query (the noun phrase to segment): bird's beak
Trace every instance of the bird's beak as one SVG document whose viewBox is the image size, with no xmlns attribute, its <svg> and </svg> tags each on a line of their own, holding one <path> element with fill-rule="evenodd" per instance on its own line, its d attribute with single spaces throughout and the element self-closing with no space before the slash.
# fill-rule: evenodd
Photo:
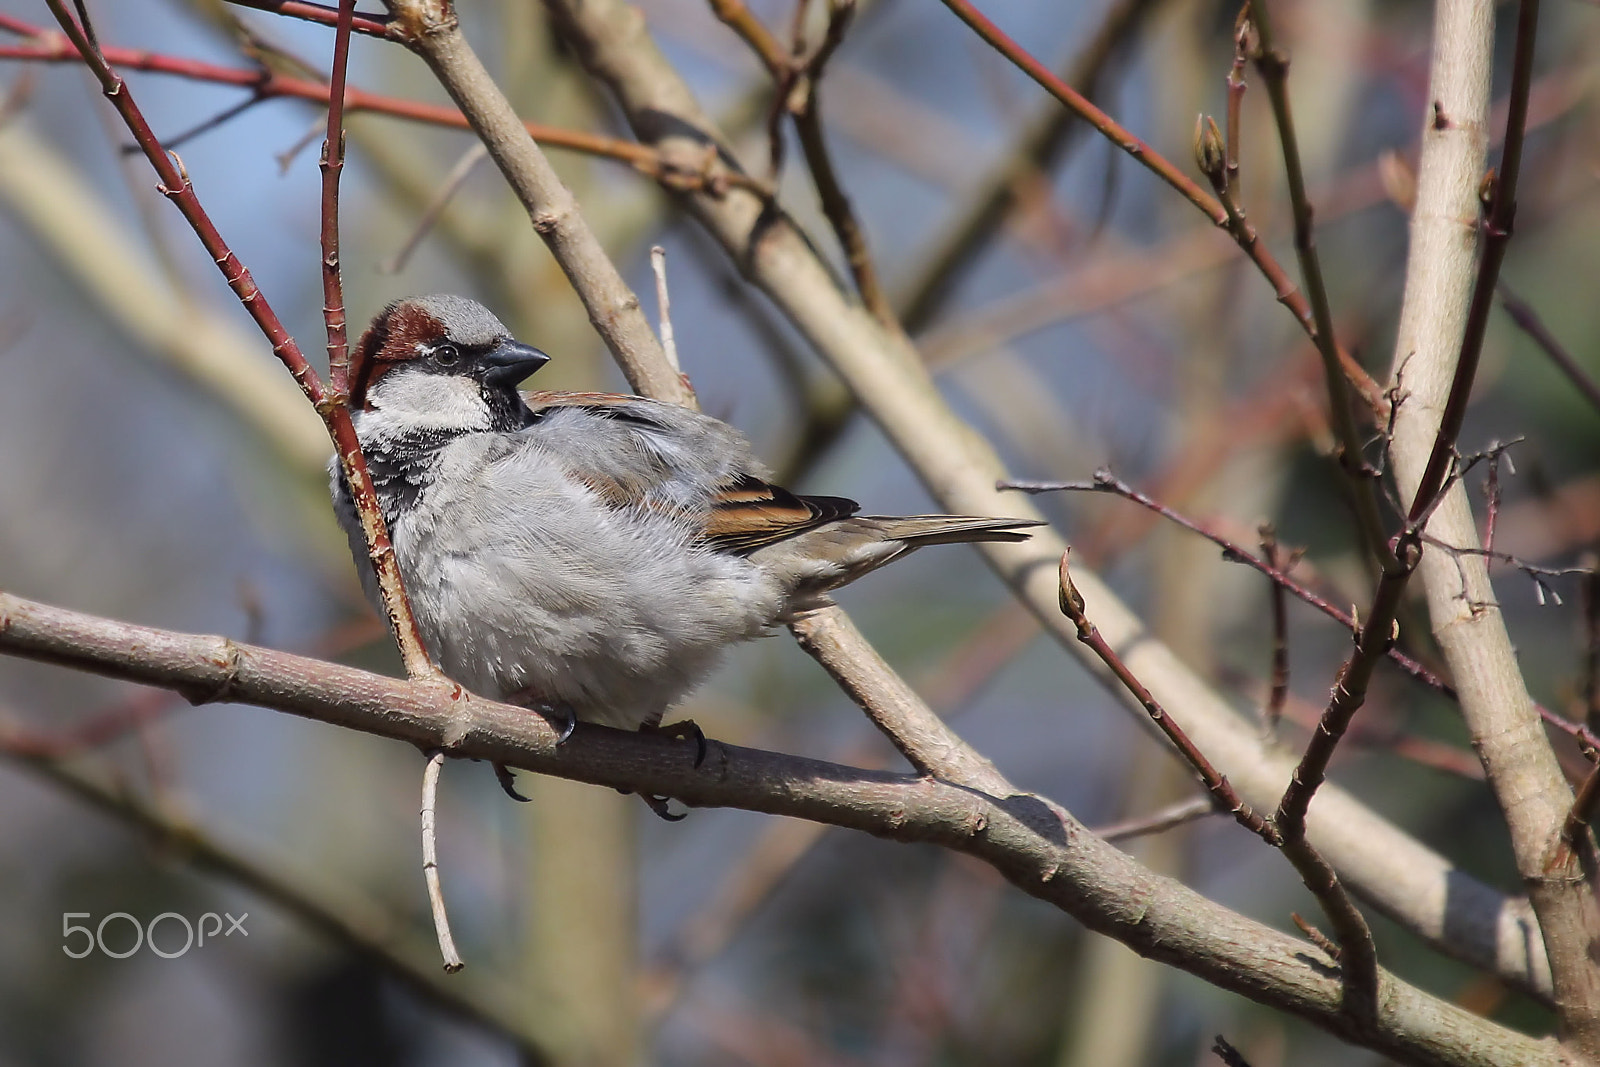
<svg viewBox="0 0 1600 1067">
<path fill-rule="evenodd" d="M 538 349 L 514 340 L 508 340 L 503 342 L 485 356 L 484 361 L 488 368 L 483 377 L 485 382 L 496 385 L 515 386 L 549 361 L 550 357 Z"/>
</svg>

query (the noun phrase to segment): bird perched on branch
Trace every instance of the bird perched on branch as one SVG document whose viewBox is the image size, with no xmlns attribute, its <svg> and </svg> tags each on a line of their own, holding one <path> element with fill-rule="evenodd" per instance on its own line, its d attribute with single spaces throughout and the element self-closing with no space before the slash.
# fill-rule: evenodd
<svg viewBox="0 0 1600 1067">
<path fill-rule="evenodd" d="M 686 408 L 633 396 L 592 393 L 518 393 L 517 384 L 549 360 L 543 352 L 515 340 L 489 310 L 461 296 L 434 295 L 392 303 L 372 321 L 352 356 L 350 404 L 423 642 L 445 674 L 475 693 L 578 719 L 624 728 L 658 725 L 666 709 L 704 678 L 728 645 L 754 637 L 827 599 L 828 592 L 924 544 L 1025 540 L 1029 520 L 951 516 L 867 517 L 847 498 L 799 495 L 772 484 L 744 438 L 730 425 Z M 369 596 L 377 600 L 376 584 L 348 485 L 333 465 L 333 499 Z"/>
</svg>

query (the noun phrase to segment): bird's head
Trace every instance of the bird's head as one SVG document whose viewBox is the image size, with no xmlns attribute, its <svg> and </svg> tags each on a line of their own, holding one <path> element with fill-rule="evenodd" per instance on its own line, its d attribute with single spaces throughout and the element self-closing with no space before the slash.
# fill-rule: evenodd
<svg viewBox="0 0 1600 1067">
<path fill-rule="evenodd" d="M 351 360 L 350 405 L 359 410 L 385 410 L 462 423 L 462 428 L 488 428 L 508 415 L 525 411 L 515 391 L 518 384 L 550 359 L 544 352 L 513 339 L 504 325 L 482 305 L 460 296 L 437 294 L 393 302 L 379 314 L 358 341 Z"/>
</svg>

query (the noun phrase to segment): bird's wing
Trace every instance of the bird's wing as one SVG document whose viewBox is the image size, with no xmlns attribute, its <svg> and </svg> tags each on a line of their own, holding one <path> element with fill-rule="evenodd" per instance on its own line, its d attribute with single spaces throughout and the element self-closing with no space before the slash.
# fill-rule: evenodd
<svg viewBox="0 0 1600 1067">
<path fill-rule="evenodd" d="M 767 481 L 765 468 L 755 458 L 747 441 L 728 424 L 687 408 L 635 396 L 586 392 L 536 392 L 524 394 L 537 423 L 528 433 L 543 438 L 568 465 L 568 470 L 614 507 L 642 507 L 678 515 L 697 528 L 699 539 L 721 550 L 743 554 L 859 511 L 857 502 L 839 497 L 798 495 Z M 629 447 L 616 447 L 618 436 L 625 437 Z"/>
<path fill-rule="evenodd" d="M 802 496 L 753 476 L 746 476 L 719 487 L 702 525 L 702 538 L 710 544 L 728 551 L 744 554 L 796 535 L 828 522 L 855 515 L 860 505 L 847 498 L 827 496 Z"/>
</svg>

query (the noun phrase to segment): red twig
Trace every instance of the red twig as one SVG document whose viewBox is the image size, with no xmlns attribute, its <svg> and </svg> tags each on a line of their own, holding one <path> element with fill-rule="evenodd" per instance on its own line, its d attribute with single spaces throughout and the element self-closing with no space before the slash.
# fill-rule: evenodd
<svg viewBox="0 0 1600 1067">
<path fill-rule="evenodd" d="M 298 0 L 226 0 L 238 6 L 261 10 L 284 16 L 336 27 L 340 11 L 334 7 Z M 376 37 L 392 37 L 397 20 L 391 15 L 359 14 L 352 19 L 351 27 L 353 31 Z"/>
<path fill-rule="evenodd" d="M 1273 846 L 1281 844 L 1280 834 L 1269 822 L 1252 809 L 1162 707 L 1125 664 L 1087 617 L 1084 602 L 1071 580 L 1068 562 L 1070 552 L 1064 552 L 1060 564 L 1060 609 L 1077 627 L 1079 640 L 1093 650 L 1115 677 L 1139 701 L 1155 724 L 1196 772 L 1202 783 L 1222 810 L 1230 812 L 1238 823 Z"/>
<path fill-rule="evenodd" d="M 1178 168 L 1053 73 L 973 7 L 969 0 L 943 0 L 946 6 L 993 47 L 1125 153 L 1158 176 L 1202 212 L 1217 226 L 1230 231 L 1243 251 L 1272 286 L 1279 302 L 1291 311 L 1308 335 L 1316 337 L 1316 327 L 1309 303 L 1264 244 L 1251 233 L 1247 236 L 1231 227 L 1230 212 Z M 1381 400 L 1370 387 L 1370 376 L 1341 348 L 1337 354 L 1345 375 L 1361 390 L 1366 401 L 1376 409 Z"/>
<path fill-rule="evenodd" d="M 347 408 L 331 400 L 322 382 L 245 267 L 225 241 L 202 206 L 178 157 L 166 152 L 134 100 L 126 84 L 100 51 L 93 48 L 83 27 L 69 14 L 62 0 L 47 0 L 51 10 L 162 181 L 158 188 L 177 207 L 221 271 L 227 283 L 324 420 L 359 513 L 387 613 L 409 676 L 416 678 L 434 674 L 405 596 L 397 563 L 368 471 Z"/>
<path fill-rule="evenodd" d="M 264 69 L 240 69 L 135 49 L 107 46 L 100 50 L 107 63 L 117 67 L 248 89 L 260 99 L 291 98 L 327 105 L 330 87 L 318 82 L 291 77 Z M 724 184 L 756 187 L 748 178 L 711 163 L 696 169 L 665 160 L 659 151 L 636 142 L 526 121 L 525 127 L 539 143 L 623 162 L 671 188 L 715 188 Z M 345 111 L 374 113 L 458 129 L 471 129 L 465 117 L 452 107 L 406 100 L 347 87 L 344 97 Z M 0 29 L 30 38 L 28 44 L 0 46 L 0 58 L 38 62 L 74 62 L 82 60 L 70 37 L 50 32 L 10 16 L 0 15 Z"/>
<path fill-rule="evenodd" d="M 326 135 L 320 161 L 322 178 L 321 201 L 321 265 L 324 295 L 324 314 L 330 382 L 335 403 L 343 405 L 349 396 L 349 351 L 340 259 L 339 206 L 340 183 L 345 153 L 343 118 L 351 27 L 355 0 L 341 0 L 332 61 Z"/>
<path fill-rule="evenodd" d="M 1112 673 L 1142 705 L 1156 725 L 1193 768 L 1220 808 L 1232 813 L 1237 822 L 1283 852 L 1327 913 L 1345 949 L 1341 957 L 1345 1009 L 1362 1018 L 1371 1018 L 1376 1010 L 1377 964 L 1375 949 L 1368 927 L 1328 863 L 1305 838 L 1303 821 L 1286 832 L 1280 814 L 1269 821 L 1254 811 L 1171 718 L 1088 620 L 1083 600 L 1071 581 L 1067 553 L 1063 553 L 1060 568 L 1060 608 L 1077 628 L 1079 640 L 1090 647 Z"/>
</svg>

